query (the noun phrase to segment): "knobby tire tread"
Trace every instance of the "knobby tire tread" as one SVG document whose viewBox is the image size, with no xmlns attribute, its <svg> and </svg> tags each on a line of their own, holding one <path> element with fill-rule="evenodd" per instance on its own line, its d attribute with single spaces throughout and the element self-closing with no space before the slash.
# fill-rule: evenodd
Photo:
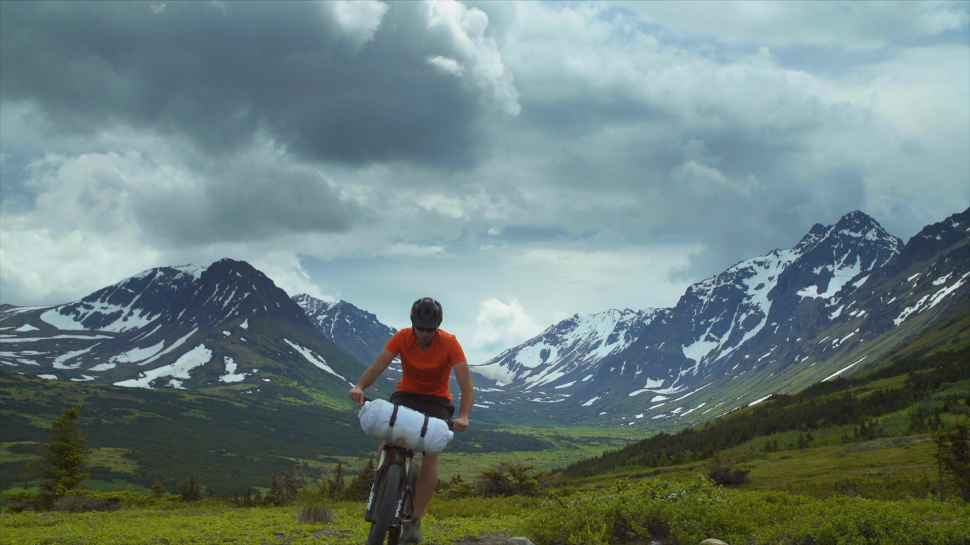
<svg viewBox="0 0 970 545">
<path fill-rule="evenodd" d="M 408 478 L 408 483 L 409 489 L 404 498 L 404 503 L 402 507 L 402 520 L 406 518 L 409 519 L 412 517 L 414 509 L 414 498 L 417 482 L 418 468 L 412 465 Z M 387 545 L 399 545 L 403 527 L 397 527 L 389 530 L 387 538 Z"/>
<path fill-rule="evenodd" d="M 389 467 L 385 473 L 378 491 L 375 509 L 375 520 L 372 524 L 366 545 L 383 545 L 390 525 L 393 521 L 395 513 L 398 493 L 401 481 L 402 467 L 396 464 Z"/>
</svg>

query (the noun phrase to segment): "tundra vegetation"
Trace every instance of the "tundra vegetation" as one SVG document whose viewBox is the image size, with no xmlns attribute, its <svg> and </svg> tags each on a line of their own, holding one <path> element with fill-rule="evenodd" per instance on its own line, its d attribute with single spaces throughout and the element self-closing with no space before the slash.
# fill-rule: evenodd
<svg viewBox="0 0 970 545">
<path fill-rule="evenodd" d="M 525 535 L 539 545 L 618 544 L 636 543 L 695 544 L 710 536 L 732 544 L 848 544 L 903 543 L 950 544 L 970 543 L 970 430 L 970 347 L 888 360 L 865 375 L 822 383 L 790 396 L 777 396 L 758 405 L 676 433 L 662 433 L 582 461 L 542 470 L 516 460 L 499 460 L 491 466 L 440 480 L 422 528 L 428 543 L 449 543 L 486 534 Z M 327 471 L 299 462 L 243 490 L 219 491 L 192 475 L 179 476 L 172 495 L 163 483 L 172 476 L 160 476 L 149 491 L 85 491 L 83 479 L 88 458 L 76 425 L 79 409 L 71 409 L 55 420 L 27 485 L 6 491 L 7 512 L 0 516 L 0 543 L 361 543 L 369 529 L 362 517 L 374 472 L 373 459 L 349 468 L 341 462 Z"/>
</svg>

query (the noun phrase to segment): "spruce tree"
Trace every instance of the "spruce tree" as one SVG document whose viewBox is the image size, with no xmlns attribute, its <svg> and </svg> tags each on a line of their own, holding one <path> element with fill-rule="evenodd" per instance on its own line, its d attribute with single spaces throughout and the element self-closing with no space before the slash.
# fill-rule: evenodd
<svg viewBox="0 0 970 545">
<path fill-rule="evenodd" d="M 193 502 L 201 499 L 201 492 L 199 484 L 195 476 L 194 475 L 190 475 L 188 482 L 182 487 L 181 500 L 185 502 Z"/>
<path fill-rule="evenodd" d="M 948 473 L 952 475 L 964 501 L 970 501 L 970 429 L 966 422 L 956 422 L 951 425 L 940 429 L 936 439 L 938 446 L 938 457 L 942 472 Z"/>
<path fill-rule="evenodd" d="M 331 494 L 334 499 L 340 499 L 346 489 L 344 474 L 342 467 L 342 462 L 338 461 L 338 465 L 334 472 L 333 480 L 331 486 Z"/>
<path fill-rule="evenodd" d="M 376 473 L 375 465 L 373 458 L 369 458 L 366 464 L 356 476 L 352 480 L 345 493 L 345 498 L 351 500 L 362 501 L 367 500 L 371 490 Z"/>
<path fill-rule="evenodd" d="M 155 498 L 160 498 L 164 497 L 167 493 L 167 489 L 163 486 L 157 478 L 155 482 L 151 488 L 152 492 Z"/>
<path fill-rule="evenodd" d="M 80 483 L 89 478 L 90 474 L 84 468 L 89 456 L 88 450 L 84 447 L 85 438 L 80 429 L 78 418 L 81 404 L 68 409 L 52 423 L 50 437 L 38 448 L 43 461 L 32 460 L 27 463 L 27 469 L 38 477 L 40 491 L 36 501 L 42 509 L 48 510 L 52 508 L 53 503 L 73 490 L 81 489 Z"/>
<path fill-rule="evenodd" d="M 285 505 L 286 501 L 286 495 L 284 490 L 280 485 L 276 475 L 272 475 L 271 482 L 271 486 L 269 491 L 267 494 L 267 500 L 275 506 L 279 507 Z"/>
<path fill-rule="evenodd" d="M 283 480 L 283 484 L 284 492 L 288 500 L 295 499 L 298 493 L 300 487 L 300 483 L 293 466 L 290 465 L 284 475 Z"/>
</svg>

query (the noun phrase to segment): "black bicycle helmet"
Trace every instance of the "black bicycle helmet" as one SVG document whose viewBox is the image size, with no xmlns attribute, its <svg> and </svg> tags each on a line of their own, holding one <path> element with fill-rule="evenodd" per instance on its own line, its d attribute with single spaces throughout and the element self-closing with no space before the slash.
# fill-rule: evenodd
<svg viewBox="0 0 970 545">
<path fill-rule="evenodd" d="M 411 322 L 413 327 L 428 329 L 439 327 L 443 318 L 443 312 L 441 304 L 437 301 L 431 298 L 426 297 L 415 301 L 411 310 Z"/>
</svg>

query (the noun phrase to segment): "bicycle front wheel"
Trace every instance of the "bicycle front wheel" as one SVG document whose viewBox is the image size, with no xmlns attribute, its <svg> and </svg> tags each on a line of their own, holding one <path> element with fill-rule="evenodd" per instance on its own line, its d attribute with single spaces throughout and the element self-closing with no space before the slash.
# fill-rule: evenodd
<svg viewBox="0 0 970 545">
<path fill-rule="evenodd" d="M 418 469 L 412 466 L 408 479 L 409 489 L 404 495 L 401 513 L 401 519 L 402 525 L 404 521 L 411 519 L 414 511 L 414 496 L 416 492 L 417 478 Z M 402 531 L 402 527 L 400 526 L 389 529 L 387 537 L 387 545 L 399 545 L 399 541 Z"/>
<path fill-rule="evenodd" d="M 375 501 L 375 511 L 374 518 L 367 541 L 367 545 L 383 545 L 385 537 L 390 526 L 394 521 L 402 472 L 401 466 L 395 464 L 388 468 L 378 489 L 378 496 Z"/>
</svg>

